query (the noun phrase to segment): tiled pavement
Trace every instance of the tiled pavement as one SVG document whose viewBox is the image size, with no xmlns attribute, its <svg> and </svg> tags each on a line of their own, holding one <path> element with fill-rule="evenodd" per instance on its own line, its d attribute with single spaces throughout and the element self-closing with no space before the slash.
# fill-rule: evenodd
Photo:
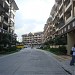
<svg viewBox="0 0 75 75">
<path fill-rule="evenodd" d="M 59 62 L 64 69 L 72 75 L 75 75 L 75 65 L 73 66 L 71 66 L 69 65 L 72 57 L 71 56 L 63 55 L 59 55 L 59 56 L 51 53 Z"/>
</svg>

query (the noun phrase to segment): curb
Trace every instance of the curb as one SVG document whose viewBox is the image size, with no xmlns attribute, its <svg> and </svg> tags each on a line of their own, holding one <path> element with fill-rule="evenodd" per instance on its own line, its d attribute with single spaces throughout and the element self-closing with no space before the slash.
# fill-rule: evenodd
<svg viewBox="0 0 75 75">
<path fill-rule="evenodd" d="M 52 53 L 47 51 L 42 51 L 45 52 L 47 55 L 48 53 L 48 56 L 52 55 L 54 60 L 56 60 L 56 61 L 66 72 L 70 75 L 74 75 L 72 70 L 61 62 L 54 57 L 55 55 L 56 57 L 58 56 Z"/>
<path fill-rule="evenodd" d="M 68 67 L 64 64 L 55 58 L 55 59 L 61 66 L 65 71 L 71 75 L 73 75 L 73 71 Z M 56 56 L 56 57 L 58 56 L 52 53 L 50 53 L 53 57 Z"/>
</svg>

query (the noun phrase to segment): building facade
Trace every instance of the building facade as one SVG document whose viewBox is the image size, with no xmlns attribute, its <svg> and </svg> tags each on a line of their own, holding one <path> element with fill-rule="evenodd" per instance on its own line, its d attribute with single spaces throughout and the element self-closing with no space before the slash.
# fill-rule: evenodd
<svg viewBox="0 0 75 75">
<path fill-rule="evenodd" d="M 17 36 L 14 32 L 15 22 L 14 17 L 15 19 L 15 13 L 17 9 L 18 11 L 18 7 L 15 1 L 16 0 L 0 0 L 0 42 L 4 40 L 5 38 L 6 40 L 6 37 L 10 40 L 11 44 L 13 40 L 14 41 L 15 40 Z"/>
<path fill-rule="evenodd" d="M 53 38 L 53 33 L 55 32 L 55 28 L 52 21 L 52 17 L 49 17 L 47 20 L 47 21 L 44 27 L 44 43 L 49 41 L 49 40 Z"/>
<path fill-rule="evenodd" d="M 66 35 L 67 37 L 67 54 L 70 54 L 71 47 L 74 45 L 75 41 L 74 37 L 75 39 L 75 0 L 55 0 L 55 3 L 52 9 L 50 15 L 51 13 L 53 23 L 54 23 L 55 28 L 55 32 L 53 36 L 55 37 L 55 35 Z"/>
<path fill-rule="evenodd" d="M 40 47 L 43 41 L 43 32 L 32 33 L 30 32 L 31 33 L 22 35 L 22 41 L 25 45 L 25 46 L 29 47 L 33 47 L 31 46 L 36 47 Z"/>
</svg>

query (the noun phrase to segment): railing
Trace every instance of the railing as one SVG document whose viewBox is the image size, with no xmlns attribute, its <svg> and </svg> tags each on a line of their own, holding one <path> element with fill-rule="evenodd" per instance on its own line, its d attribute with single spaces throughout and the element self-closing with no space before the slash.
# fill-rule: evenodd
<svg viewBox="0 0 75 75">
<path fill-rule="evenodd" d="M 66 16 L 66 21 L 70 16 L 71 18 L 71 13 L 68 13 Z"/>
<path fill-rule="evenodd" d="M 5 1 L 8 7 L 10 6 L 9 2 L 7 1 L 9 0 L 7 0 Z"/>
<path fill-rule="evenodd" d="M 10 33 L 8 31 L 0 27 L 0 32 L 3 33 Z"/>
<path fill-rule="evenodd" d="M 67 0 L 65 4 L 66 8 L 69 4 L 70 2 L 70 0 Z"/>
<path fill-rule="evenodd" d="M 59 4 L 59 10 L 62 8 L 63 4 L 63 3 L 62 1 L 60 6 Z"/>
<path fill-rule="evenodd" d="M 6 1 L 9 3 L 9 0 Z"/>
<path fill-rule="evenodd" d="M 3 20 L 5 21 L 3 23 L 8 26 L 9 25 L 7 21 Z"/>
</svg>

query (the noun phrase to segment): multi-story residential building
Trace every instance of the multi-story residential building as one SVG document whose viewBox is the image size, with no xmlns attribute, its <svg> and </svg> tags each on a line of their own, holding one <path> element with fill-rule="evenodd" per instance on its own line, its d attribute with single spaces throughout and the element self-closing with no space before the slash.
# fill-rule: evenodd
<svg viewBox="0 0 75 75">
<path fill-rule="evenodd" d="M 56 29 L 55 32 L 54 36 L 57 35 L 64 35 L 62 36 L 66 35 L 67 39 L 67 51 L 68 53 L 66 54 L 70 54 L 71 47 L 72 47 L 75 42 L 75 0 L 55 0 L 56 3 L 54 5 L 51 11 L 52 19 L 53 22 Z"/>
<path fill-rule="evenodd" d="M 55 28 L 52 21 L 52 17 L 49 17 L 47 20 L 47 21 L 44 27 L 44 43 L 49 41 L 49 40 L 53 38 L 52 35 L 54 32 Z"/>
<path fill-rule="evenodd" d="M 14 34 L 14 25 L 15 23 L 14 19 L 16 10 L 18 10 L 18 7 L 15 1 L 16 0 L 0 0 L 0 41 L 6 38 L 4 35 L 7 34 L 8 38 L 12 44 L 12 40 L 15 40 L 16 38 L 16 34 Z"/>
<path fill-rule="evenodd" d="M 32 33 L 30 32 L 31 33 L 22 35 L 22 42 L 27 46 L 31 47 L 32 46 L 36 47 L 40 47 L 43 41 L 42 38 L 43 40 L 42 36 L 43 38 L 43 32 Z"/>
</svg>

